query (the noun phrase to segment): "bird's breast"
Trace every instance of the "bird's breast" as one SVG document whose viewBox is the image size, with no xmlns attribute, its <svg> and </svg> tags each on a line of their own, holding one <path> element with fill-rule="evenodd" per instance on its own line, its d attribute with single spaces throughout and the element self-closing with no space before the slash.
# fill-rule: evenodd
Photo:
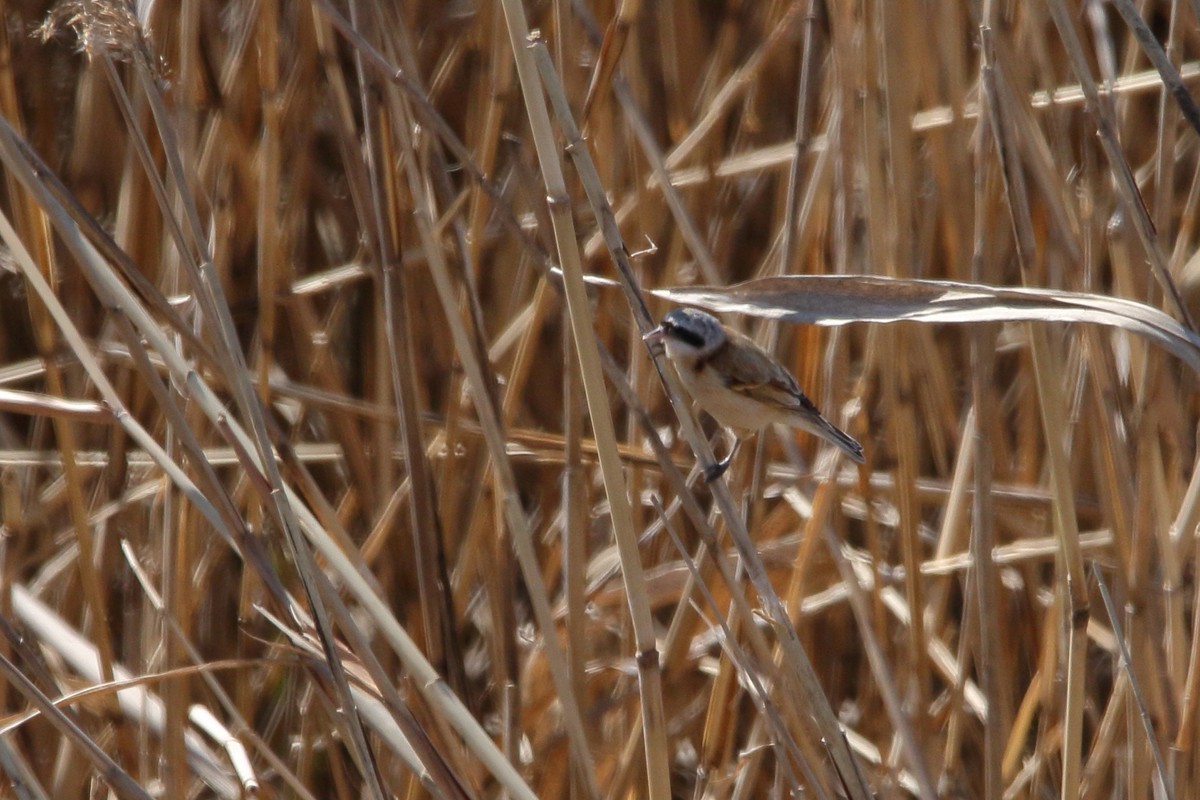
<svg viewBox="0 0 1200 800">
<path fill-rule="evenodd" d="M 677 370 L 685 388 L 697 403 L 722 426 L 743 431 L 759 430 L 774 421 L 775 415 L 760 402 L 730 388 L 716 369 L 700 364 Z"/>
</svg>

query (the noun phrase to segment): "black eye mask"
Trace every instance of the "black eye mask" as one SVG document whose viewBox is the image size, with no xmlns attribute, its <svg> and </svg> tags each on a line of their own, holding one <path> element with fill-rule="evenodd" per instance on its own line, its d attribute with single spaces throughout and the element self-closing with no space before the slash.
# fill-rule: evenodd
<svg viewBox="0 0 1200 800">
<path fill-rule="evenodd" d="M 703 348 L 705 341 L 702 336 L 689 329 L 673 324 L 667 324 L 663 326 L 669 335 L 681 341 L 698 350 Z"/>
</svg>

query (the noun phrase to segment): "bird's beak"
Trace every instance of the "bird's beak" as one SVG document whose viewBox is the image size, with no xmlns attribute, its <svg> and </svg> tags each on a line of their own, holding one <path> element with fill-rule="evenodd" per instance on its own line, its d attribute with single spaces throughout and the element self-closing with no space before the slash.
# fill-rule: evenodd
<svg viewBox="0 0 1200 800">
<path fill-rule="evenodd" d="M 662 326 L 659 326 L 645 334 L 642 338 L 648 344 L 652 344 L 661 341 L 666 335 Z"/>
</svg>

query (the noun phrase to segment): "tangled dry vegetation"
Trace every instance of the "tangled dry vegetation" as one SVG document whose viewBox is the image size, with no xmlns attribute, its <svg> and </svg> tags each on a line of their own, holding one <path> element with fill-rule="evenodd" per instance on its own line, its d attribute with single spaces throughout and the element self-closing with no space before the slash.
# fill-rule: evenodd
<svg viewBox="0 0 1200 800">
<path fill-rule="evenodd" d="M 0 522 L 0 795 L 15 797 L 819 797 L 1200 797 L 1196 438 L 1197 203 L 1200 199 L 1200 3 L 1102 2 L 490 0 L 167 3 L 7 2 L 0 58 Z M 712 486 L 698 477 L 715 433 L 639 336 L 676 303 L 703 304 L 774 351 L 831 419 L 865 443 L 862 469 L 798 432 L 768 431 Z"/>
</svg>

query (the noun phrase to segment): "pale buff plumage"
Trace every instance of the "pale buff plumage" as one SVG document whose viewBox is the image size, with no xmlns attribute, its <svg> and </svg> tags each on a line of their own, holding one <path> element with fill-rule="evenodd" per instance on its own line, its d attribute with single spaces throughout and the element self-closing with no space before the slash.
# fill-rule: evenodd
<svg viewBox="0 0 1200 800">
<path fill-rule="evenodd" d="M 659 327 L 645 336 L 648 341 L 662 340 L 668 356 L 686 389 L 697 403 L 719 423 L 735 432 L 739 437 L 777 423 L 805 430 L 836 446 L 857 462 L 864 463 L 863 449 L 858 442 L 828 421 L 805 395 L 789 372 L 777 361 L 747 337 L 722 325 L 715 317 L 699 310 L 682 308 L 668 312 Z"/>
</svg>

